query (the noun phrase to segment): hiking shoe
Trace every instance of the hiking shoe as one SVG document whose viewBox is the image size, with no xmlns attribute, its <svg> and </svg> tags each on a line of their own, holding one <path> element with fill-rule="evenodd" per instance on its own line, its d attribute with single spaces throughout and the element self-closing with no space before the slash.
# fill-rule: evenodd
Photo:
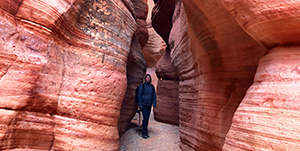
<svg viewBox="0 0 300 151">
<path fill-rule="evenodd" d="M 148 138 L 147 135 L 142 135 L 142 138 L 147 139 Z"/>
</svg>

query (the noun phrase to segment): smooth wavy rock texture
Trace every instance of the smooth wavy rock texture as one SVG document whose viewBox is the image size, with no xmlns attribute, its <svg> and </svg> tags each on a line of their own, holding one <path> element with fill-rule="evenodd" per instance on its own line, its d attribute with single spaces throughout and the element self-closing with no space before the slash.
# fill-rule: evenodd
<svg viewBox="0 0 300 151">
<path fill-rule="evenodd" d="M 300 123 L 298 121 L 300 114 L 299 110 L 300 106 L 299 102 L 300 98 L 299 94 L 300 82 L 299 84 L 300 76 L 300 65 L 299 61 L 300 57 L 300 50 L 299 46 L 291 46 L 287 47 L 279 46 L 278 47 L 271 49 L 270 52 L 261 59 L 255 77 L 254 82 L 247 92 L 243 100 L 239 106 L 233 118 L 233 122 L 227 135 L 223 150 L 231 151 L 232 150 L 300 150 L 299 140 L 300 141 L 299 129 Z"/>
<path fill-rule="evenodd" d="M 248 33 L 256 40 L 264 45 L 270 49 L 278 45 L 283 45 L 290 44 L 299 43 L 300 35 L 300 31 L 298 30 L 300 26 L 299 16 L 300 12 L 300 5 L 299 1 L 291 0 L 275 0 L 277 1 L 267 0 L 263 1 L 251 0 L 243 1 L 245 0 L 221 0 L 225 7 L 232 15 L 243 29 Z"/>
<path fill-rule="evenodd" d="M 155 6 L 154 2 L 152 0 L 148 0 L 147 2 L 148 6 L 148 15 L 146 21 L 149 38 L 147 42 L 143 48 L 143 54 L 146 60 L 147 66 L 150 68 L 155 67 L 160 58 L 164 55 L 166 47 L 166 45 L 164 41 L 162 39 L 159 34 L 158 35 L 152 26 L 152 21 L 151 19 L 153 7 Z"/>
<path fill-rule="evenodd" d="M 108 0 L 54 0 L 50 1 L 42 0 L 20 0 L 16 1 L 2 0 L 0 4 L 0 77 L 0 115 L 1 119 L 0 150 L 16 149 L 63 150 L 119 150 L 119 138 L 117 125 L 119 119 L 121 106 L 127 87 L 127 79 L 126 74 L 127 62 L 131 47 L 132 38 L 137 28 L 136 18 L 133 14 L 135 10 L 132 1 Z"/>
<path fill-rule="evenodd" d="M 208 1 L 184 0 L 171 1 L 165 0 L 157 3 L 156 9 L 153 13 L 153 26 L 157 32 L 161 35 L 170 47 L 171 63 L 180 80 L 179 85 L 179 116 L 180 136 L 181 142 L 180 146 L 182 150 L 222 150 L 225 140 L 226 135 L 231 126 L 232 118 L 247 90 L 253 82 L 253 80 L 259 60 L 263 57 L 267 50 L 266 48 L 249 36 L 237 22 L 230 12 L 227 11 L 219 1 L 215 0 Z M 162 26 L 158 24 L 162 20 L 171 20 L 172 25 L 167 27 L 168 23 Z M 175 6 L 174 11 L 165 8 Z M 170 11 L 171 15 L 166 12 Z M 164 32 L 171 31 L 168 33 Z"/>
<path fill-rule="evenodd" d="M 297 119 L 299 118 L 299 66 L 299 43 L 300 39 L 299 34 L 299 16 L 300 12 L 299 8 L 300 2 L 291 0 L 289 1 L 237 1 L 223 0 L 224 5 L 242 27 L 257 41 L 269 49 L 267 54 L 260 60 L 255 77 L 254 82 L 247 92 L 245 96 L 234 115 L 233 122 L 227 135 L 223 150 L 300 150 L 299 140 L 299 123 Z"/>
<path fill-rule="evenodd" d="M 154 116 L 155 120 L 176 125 L 179 125 L 179 78 L 176 73 L 171 63 L 170 50 L 168 46 L 166 52 L 163 57 L 162 56 L 156 65 L 156 69 L 155 71 L 158 78 L 157 91 L 156 96 L 157 94 L 157 106 L 154 110 Z"/>
<path fill-rule="evenodd" d="M 252 83 L 259 59 L 264 55 L 267 49 L 262 46 L 250 37 L 239 25 L 227 10 L 217 1 L 183 1 L 184 9 L 186 13 L 188 25 L 188 33 L 190 41 L 190 52 L 178 52 L 178 56 L 188 56 L 184 58 L 191 58 L 189 64 L 182 62 L 178 63 L 181 57 L 177 57 L 173 58 L 181 75 L 180 82 L 179 96 L 181 100 L 180 105 L 180 118 L 181 148 L 184 150 L 196 149 L 194 150 L 221 150 L 225 140 L 226 135 L 231 125 L 232 118 L 239 104 L 242 100 L 247 90 Z"/>
<path fill-rule="evenodd" d="M 177 18 L 178 14 L 173 14 L 174 10 L 175 12 L 174 2 L 170 1 L 161 1 L 155 5 L 153 10 L 152 17 L 152 24 L 154 28 L 162 37 L 167 46 L 165 53 L 156 64 L 155 71 L 158 78 L 159 79 L 157 89 L 157 106 L 154 110 L 154 118 L 159 121 L 176 125 L 179 125 L 179 90 L 179 77 L 176 72 L 172 64 L 170 55 L 174 45 L 169 45 L 167 38 L 170 35 L 167 35 L 166 31 L 172 31 L 171 27 L 172 17 Z M 173 23 L 178 24 L 176 23 L 174 18 Z M 178 32 L 180 31 L 175 31 Z"/>
<path fill-rule="evenodd" d="M 143 55 L 142 49 L 146 44 L 149 38 L 148 29 L 146 25 L 146 20 L 148 12 L 148 7 L 146 1 L 133 0 L 133 9 L 134 7 L 133 15 L 136 19 L 137 24 L 137 28 L 132 39 L 130 51 L 128 58 L 126 71 L 127 83 L 127 87 L 125 95 L 122 104 L 120 112 L 120 116 L 118 124 L 119 134 L 121 136 L 129 129 L 131 125 L 131 121 L 136 113 L 137 107 L 138 106 L 135 100 L 135 90 L 137 86 L 143 82 L 143 79 L 146 72 L 147 64 Z"/>
<path fill-rule="evenodd" d="M 135 34 L 132 41 L 131 52 L 129 55 L 128 59 L 127 70 L 127 82 L 128 84 L 126 92 L 122 103 L 122 107 L 120 113 L 120 118 L 118 124 L 119 132 L 120 136 L 124 134 L 130 127 L 131 125 L 131 121 L 135 114 L 138 106 L 136 102 L 135 101 L 135 90 L 143 81 L 147 66 L 146 63 L 145 59 L 142 53 L 142 49 L 140 43 L 139 43 L 137 34 Z"/>
<path fill-rule="evenodd" d="M 157 91 L 157 103 L 156 101 L 157 106 L 154 110 L 154 119 L 161 122 L 175 125 L 179 125 L 179 96 L 178 98 L 179 92 L 178 94 L 179 86 L 179 81 L 173 80 L 158 80 Z"/>
</svg>

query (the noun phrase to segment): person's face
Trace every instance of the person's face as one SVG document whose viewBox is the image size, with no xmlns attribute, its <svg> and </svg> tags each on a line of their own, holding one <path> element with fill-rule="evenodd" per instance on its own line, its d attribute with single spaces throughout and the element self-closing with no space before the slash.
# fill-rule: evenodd
<svg viewBox="0 0 300 151">
<path fill-rule="evenodd" d="M 148 75 L 146 78 L 147 83 L 148 82 L 150 82 L 150 77 Z"/>
</svg>

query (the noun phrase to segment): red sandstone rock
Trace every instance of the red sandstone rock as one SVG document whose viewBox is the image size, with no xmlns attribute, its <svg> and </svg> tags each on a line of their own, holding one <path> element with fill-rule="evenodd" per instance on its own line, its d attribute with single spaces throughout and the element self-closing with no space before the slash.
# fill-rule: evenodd
<svg viewBox="0 0 300 151">
<path fill-rule="evenodd" d="M 146 44 L 143 48 L 143 54 L 146 60 L 147 64 L 148 67 L 150 68 L 155 67 L 160 58 L 164 55 L 166 47 L 166 45 L 164 41 L 162 39 L 156 32 L 152 26 L 152 22 L 151 17 L 152 10 L 154 6 L 154 4 L 152 0 L 148 0 L 150 1 L 147 1 L 149 9 L 148 9 L 149 11 L 146 22 L 147 24 L 147 26 L 149 38 Z"/>
<path fill-rule="evenodd" d="M 299 58 L 299 49 L 298 44 L 300 39 L 298 29 L 299 3 L 294 1 L 265 1 L 261 2 L 253 1 L 223 1 L 225 6 L 233 15 L 239 24 L 257 41 L 266 47 L 271 48 L 265 56 L 260 60 L 254 82 L 247 92 L 239 107 L 233 117 L 233 122 L 227 135 L 223 150 L 299 150 L 299 124 L 295 121 L 295 117 L 299 116 L 298 109 L 299 111 L 299 95 L 297 91 L 299 88 L 298 62 Z"/>
<path fill-rule="evenodd" d="M 184 2 L 184 7 L 186 11 L 189 26 L 188 30 L 191 43 L 191 51 L 193 64 L 192 68 L 181 68 L 181 79 L 183 80 L 180 84 L 180 113 L 181 139 L 182 141 L 181 148 L 185 150 L 192 148 L 198 150 L 221 150 L 224 143 L 226 134 L 230 127 L 233 115 L 239 104 L 243 98 L 248 88 L 252 83 L 258 61 L 265 53 L 266 49 L 260 45 L 254 40 L 238 25 L 233 17 L 216 1 L 192 1 L 188 2 Z"/>
<path fill-rule="evenodd" d="M 0 33 L 1 37 L 0 44 L 0 70 L 1 74 L 0 87 L 1 128 L 0 133 L 1 141 L 0 150 L 16 149 L 67 150 L 119 150 L 119 138 L 117 126 L 122 102 L 127 86 L 126 71 L 127 61 L 132 39 L 137 27 L 137 23 L 132 14 L 134 5 L 128 1 L 124 3 L 120 1 L 61 1 L 57 0 L 51 1 L 40 0 L 36 1 L 29 0 L 17 1 L 4 0 L 0 2 Z"/>
<path fill-rule="evenodd" d="M 286 47 L 280 46 L 270 50 L 268 54 L 261 59 L 255 77 L 254 82 L 247 92 L 242 102 L 236 112 L 233 118 L 233 122 L 227 135 L 223 150 L 300 150 L 299 141 L 299 129 L 300 123 L 298 122 L 300 105 L 299 102 L 300 99 L 299 94 L 300 83 L 299 68 L 300 50 L 299 46 L 290 46 Z"/>
<path fill-rule="evenodd" d="M 134 10 L 134 16 L 139 19 L 136 19 L 137 23 L 137 29 L 133 37 L 127 63 L 127 88 L 122 104 L 118 124 L 119 136 L 123 135 L 124 132 L 130 128 L 132 119 L 136 113 L 137 108 L 137 104 L 135 101 L 135 90 L 137 86 L 143 82 L 143 78 L 145 74 L 147 66 L 142 51 L 142 49 L 145 45 L 148 39 L 148 32 L 146 24 L 146 16 L 148 11 L 147 9 L 147 5 L 145 1 L 139 1 L 133 0 Z"/>
<path fill-rule="evenodd" d="M 156 66 L 156 70 L 155 71 L 157 76 L 159 80 L 157 86 L 157 94 L 156 92 L 157 98 L 157 106 L 154 111 L 154 118 L 159 121 L 176 125 L 179 125 L 179 77 L 177 76 L 171 63 L 170 56 L 170 50 L 167 50 L 165 54 L 159 61 Z"/>
<path fill-rule="evenodd" d="M 152 25 L 156 32 L 161 36 L 164 41 L 168 44 L 168 40 L 170 31 L 172 27 L 172 18 L 175 7 L 174 1 L 172 0 L 159 0 L 155 5 L 153 8 L 152 15 Z M 154 18 L 156 19 L 153 19 Z"/>
<path fill-rule="evenodd" d="M 143 68 L 144 62 L 140 54 L 130 54 L 129 50 L 139 42 L 141 47 L 146 43 L 144 38 L 137 39 L 130 45 L 138 25 L 145 28 L 145 1 L 91 1 L 73 0 L 68 1 L 22 0 L 18 1 L 1 0 L 0 5 L 0 126 L 0 150 L 17 149 L 64 150 L 119 150 L 117 125 L 123 97 L 127 87 L 129 106 L 132 106 L 132 92 L 138 82 L 131 79 L 138 79 L 143 70 L 133 70 Z M 299 42 L 299 10 L 297 1 L 253 1 L 212 0 L 208 1 L 186 0 L 182 1 L 160 0 L 153 12 L 153 26 L 170 48 L 170 63 L 179 78 L 179 103 L 181 150 L 299 150 L 299 133 L 297 120 L 299 107 L 298 102 L 299 74 L 299 46 L 291 47 Z M 145 31 L 142 27 L 140 37 L 146 37 Z M 256 74 L 257 60 L 261 61 Z M 267 55 L 261 58 L 267 52 L 266 48 L 270 49 Z M 129 114 L 129 120 L 133 113 L 125 111 Z M 131 56 L 133 65 L 128 60 Z M 127 84 L 126 69 L 128 78 Z M 255 73 L 254 85 L 253 79 Z"/>
<path fill-rule="evenodd" d="M 0 81 L 1 79 L 6 73 L 11 66 L 17 58 L 17 56 L 15 55 L 13 55 L 5 53 L 0 53 Z"/>
<path fill-rule="evenodd" d="M 146 22 L 145 20 L 137 19 L 137 32 L 136 32 L 138 39 L 139 43 L 141 46 L 141 51 L 142 49 L 146 44 L 148 40 L 149 37 L 147 27 Z"/>
<path fill-rule="evenodd" d="M 4 40 L 1 51 L 9 56 L 13 55 L 17 56 L 12 64 L 0 81 L 1 88 L 0 89 L 0 101 L 1 99 L 0 107 L 4 108 L 37 112 L 53 114 L 56 110 L 58 99 L 59 90 L 62 82 L 63 66 L 62 68 L 63 59 L 59 48 L 52 42 L 46 41 L 28 32 L 21 28 L 15 28 L 18 32 L 2 30 L 4 34 L 3 38 Z M 6 27 L 11 28 L 15 27 L 14 22 L 6 22 L 5 18 L 1 18 L 4 24 L 2 28 Z"/>
<path fill-rule="evenodd" d="M 122 135 L 130 128 L 132 119 L 136 113 L 137 107 L 138 106 L 136 102 L 135 101 L 135 89 L 143 82 L 144 74 L 145 76 L 147 66 L 143 55 L 140 43 L 138 41 L 137 35 L 134 35 L 131 46 L 131 51 L 128 58 L 127 75 L 127 82 L 128 84 L 126 92 L 122 103 L 122 107 L 120 113 L 120 118 L 118 123 L 118 127 L 120 136 Z"/>
<path fill-rule="evenodd" d="M 52 115 L 47 114 L 43 114 L 35 112 L 19 111 L 6 111 L 1 109 L 1 116 L 5 117 L 5 127 L 7 124 L 7 128 L 5 131 L 4 135 L 1 140 L 1 144 L 0 149 L 2 150 L 18 148 L 23 148 L 41 150 L 48 150 L 52 145 L 54 137 L 53 132 L 54 124 Z"/>
<path fill-rule="evenodd" d="M 179 81 L 179 78 L 175 71 L 173 66 L 172 65 L 170 55 L 170 50 L 167 50 L 165 54 L 158 62 L 156 66 L 156 70 L 155 71 L 157 75 L 158 79 L 162 79 L 171 80 Z"/>
<path fill-rule="evenodd" d="M 179 125 L 179 96 L 178 98 L 179 92 L 179 81 L 171 80 L 158 80 L 157 91 L 157 106 L 154 110 L 154 116 L 155 120 L 160 121 L 165 123 L 169 123 L 175 125 Z"/>
<path fill-rule="evenodd" d="M 182 150 L 221 150 L 224 143 L 226 134 L 230 127 L 232 117 L 248 88 L 252 83 L 258 61 L 267 50 L 250 37 L 237 23 L 228 11 L 217 1 L 183 1 L 183 6 L 180 1 L 175 1 L 175 8 L 172 23 L 168 39 L 171 51 L 170 55 L 172 64 L 175 70 L 179 75 L 179 96 L 180 100 L 179 107 L 181 147 Z M 163 27 L 159 27 L 157 23 L 154 28 L 162 28 L 155 31 L 163 31 Z M 157 6 L 157 8 L 165 8 L 162 6 Z M 166 33 L 157 32 L 162 35 Z M 153 13 L 159 14 L 158 11 Z"/>
<path fill-rule="evenodd" d="M 298 30 L 300 25 L 299 17 L 300 11 L 299 7 L 300 5 L 299 1 L 289 0 L 273 1 L 269 0 L 265 1 L 247 0 L 248 1 L 240 0 L 221 0 L 226 8 L 232 15 L 243 29 L 247 32 L 256 40 L 264 45 L 269 48 L 273 48 L 274 46 L 284 44 L 299 43 L 300 35 L 300 31 Z"/>
<path fill-rule="evenodd" d="M 173 45 L 170 46 L 166 38 L 170 36 L 163 35 L 165 31 L 171 31 L 175 29 L 168 29 L 171 27 L 163 25 L 158 28 L 157 23 L 162 21 L 162 18 L 159 17 L 162 12 L 159 10 L 160 6 L 164 7 L 168 4 L 175 5 L 170 3 L 172 1 L 165 1 L 163 6 L 160 3 L 155 6 L 155 10 L 152 10 L 157 13 L 152 17 L 153 25 L 157 31 L 161 34 L 168 46 L 166 49 L 164 56 L 160 58 L 156 65 L 156 69 L 155 71 L 158 78 L 159 79 L 157 87 L 157 106 L 154 111 L 154 115 L 155 119 L 159 121 L 176 125 L 179 125 L 179 95 L 177 94 L 179 89 L 179 78 L 175 71 L 173 66 L 171 62 L 170 51 L 174 49 Z M 173 10 L 163 10 L 166 11 L 170 11 L 163 17 L 170 17 Z M 172 16 L 174 18 L 178 16 L 178 14 Z M 170 18 L 166 18 L 167 22 Z M 180 30 L 175 31 L 180 33 Z"/>
</svg>

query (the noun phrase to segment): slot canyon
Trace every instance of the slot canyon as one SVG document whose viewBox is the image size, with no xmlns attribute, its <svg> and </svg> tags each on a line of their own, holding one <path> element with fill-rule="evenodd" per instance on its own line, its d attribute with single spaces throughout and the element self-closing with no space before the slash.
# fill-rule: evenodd
<svg viewBox="0 0 300 151">
<path fill-rule="evenodd" d="M 300 150 L 300 12 L 300 1 L 290 0 L 263 1 L 255 0 L 106 0 L 0 0 L 0 150 L 51 150 L 55 151 L 74 150 L 82 151 L 101 150 L 120 150 L 120 138 L 131 126 L 131 122 L 136 114 L 135 91 L 136 87 L 143 82 L 144 75 L 151 71 L 155 77 L 157 100 L 157 107 L 153 110 L 154 120 L 179 127 L 179 148 L 183 150 L 209 151 L 262 150 L 295 151 Z"/>
</svg>

